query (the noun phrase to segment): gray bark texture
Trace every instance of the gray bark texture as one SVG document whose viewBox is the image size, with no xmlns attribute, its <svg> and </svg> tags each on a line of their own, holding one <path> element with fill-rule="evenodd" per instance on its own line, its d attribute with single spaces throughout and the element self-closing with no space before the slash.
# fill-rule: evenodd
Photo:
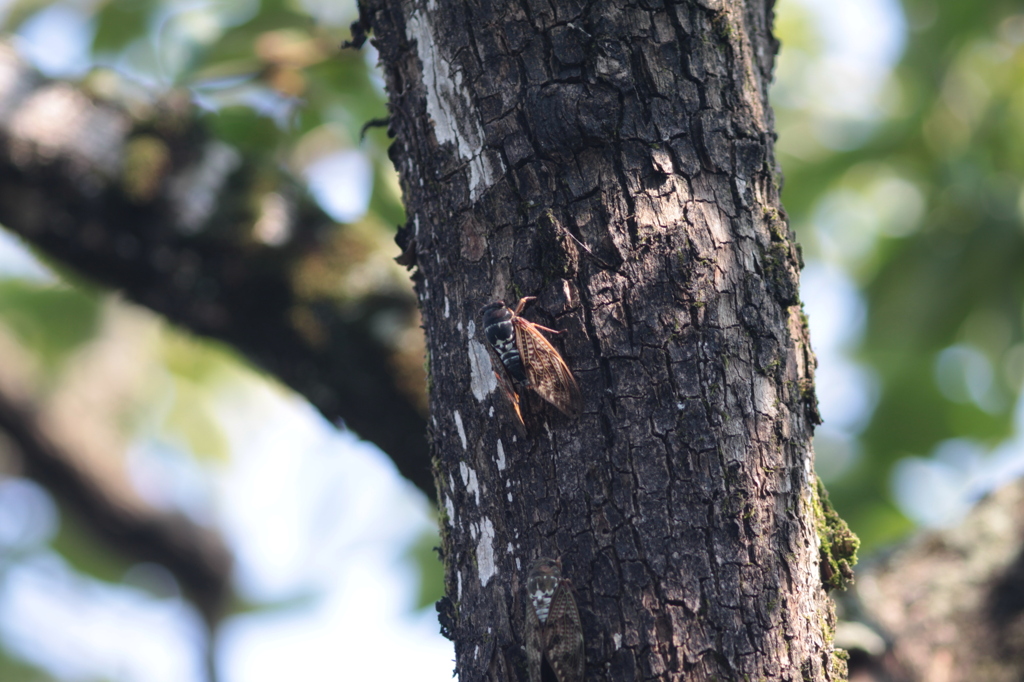
<svg viewBox="0 0 1024 682">
<path fill-rule="evenodd" d="M 447 595 L 438 605 L 443 630 L 454 640 L 460 680 L 525 680 L 523 584 L 533 559 L 560 557 L 563 576 L 574 584 L 585 636 L 587 680 L 828 680 L 844 678 L 846 666 L 831 644 L 834 619 L 827 588 L 847 575 L 852 542 L 822 496 L 812 471 L 811 435 L 818 418 L 812 382 L 814 360 L 797 294 L 799 257 L 781 208 L 767 95 L 775 52 L 771 0 L 614 3 L 565 0 L 363 0 L 357 32 L 373 30 L 391 100 L 392 157 L 403 182 L 409 222 L 397 238 L 412 268 L 427 337 L 433 461 L 441 516 Z M 480 306 L 500 298 L 512 304 L 525 294 L 539 298 L 522 313 L 526 319 L 564 332 L 553 339 L 580 383 L 584 405 L 579 420 L 568 419 L 525 392 L 527 433 L 521 432 L 495 380 L 479 317 Z"/>
</svg>

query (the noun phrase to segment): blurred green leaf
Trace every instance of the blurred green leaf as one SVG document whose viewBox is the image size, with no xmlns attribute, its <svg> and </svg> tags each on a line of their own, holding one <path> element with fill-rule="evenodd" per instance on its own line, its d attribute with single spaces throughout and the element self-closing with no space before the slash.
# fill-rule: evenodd
<svg viewBox="0 0 1024 682">
<path fill-rule="evenodd" d="M 375 178 L 371 195 L 369 208 L 371 212 L 376 213 L 384 223 L 390 227 L 396 227 L 405 223 L 405 217 L 404 206 L 401 200 L 400 189 L 394 178 L 393 168 L 386 168 L 379 162 L 375 167 Z M 398 249 L 395 245 L 395 253 L 398 254 Z"/>
<path fill-rule="evenodd" d="M 225 375 L 227 366 L 239 361 L 237 355 L 221 343 L 212 340 L 199 338 L 180 330 L 168 327 L 162 335 L 162 353 L 165 365 L 170 372 L 177 377 L 194 383 L 211 385 L 219 382 Z"/>
<path fill-rule="evenodd" d="M 125 48 L 134 41 L 145 36 L 155 14 L 161 7 L 159 0 L 114 0 L 105 4 L 96 14 L 96 31 L 93 41 L 93 52 L 99 54 L 115 53 Z"/>
<path fill-rule="evenodd" d="M 784 203 L 808 256 L 830 259 L 862 286 L 867 305 L 866 328 L 854 355 L 873 370 L 880 391 L 875 411 L 860 439 L 861 457 L 847 474 L 829 484 L 835 506 L 870 548 L 895 539 L 912 526 L 895 507 L 889 485 L 896 462 L 906 456 L 928 457 L 946 439 L 963 438 L 992 447 L 1014 432 L 1014 405 L 1021 397 L 1022 306 L 1024 302 L 1024 193 L 1024 20 L 1019 3 L 1002 0 L 975 7 L 950 1 L 904 0 L 909 26 L 905 51 L 887 88 L 890 108 L 881 113 L 870 135 L 848 150 L 830 149 L 814 139 L 815 113 L 800 109 L 786 110 L 786 99 L 775 103 L 781 130 L 801 131 L 779 141 L 785 177 Z M 966 388 L 957 392 L 943 387 L 942 359 L 947 348 L 971 348 L 978 362 L 962 370 Z M 871 194 L 873 181 L 884 175 L 899 178 L 914 190 L 900 199 Z M 798 35 L 806 23 L 793 19 L 795 39 L 814 65 L 816 45 Z"/>
<path fill-rule="evenodd" d="M 28 664 L 23 662 L 7 652 L 3 647 L 0 647 L 0 680 L 9 680 L 12 682 L 58 682 L 55 678 L 43 671 L 35 668 Z"/>
<path fill-rule="evenodd" d="M 417 541 L 410 546 L 406 553 L 406 559 L 410 561 L 418 572 L 419 584 L 418 594 L 415 609 L 419 609 L 431 606 L 444 595 L 444 569 L 439 557 L 437 549 L 441 544 L 440 537 L 436 530 L 431 529 L 424 532 Z"/>
<path fill-rule="evenodd" d="M 228 459 L 230 452 L 230 442 L 217 416 L 215 407 L 219 390 L 232 381 L 233 369 L 238 363 L 237 356 L 221 343 L 198 338 L 178 330 L 167 328 L 161 336 L 162 356 L 164 364 L 172 378 L 172 394 L 170 406 L 158 427 L 165 436 L 182 444 L 187 452 L 200 459 L 223 461 Z"/>
<path fill-rule="evenodd" d="M 213 133 L 225 141 L 235 146 L 244 152 L 265 153 L 275 148 L 282 135 L 276 123 L 271 119 L 246 106 L 230 106 L 205 117 L 208 126 Z"/>
<path fill-rule="evenodd" d="M 106 544 L 98 540 L 91 530 L 79 521 L 75 513 L 62 506 L 59 530 L 51 543 L 52 547 L 77 571 L 109 583 L 120 583 L 126 572 L 133 562 L 123 559 L 120 553 L 112 552 Z"/>
<path fill-rule="evenodd" d="M 33 15 L 51 5 L 56 4 L 57 0 L 14 0 L 6 9 L 6 13 L 3 19 L 3 29 L 8 32 L 15 32 Z"/>
<path fill-rule="evenodd" d="M 173 404 L 165 420 L 164 427 L 168 433 L 182 440 L 188 451 L 197 458 L 224 461 L 229 458 L 230 444 L 220 424 L 215 415 L 209 389 L 205 388 L 190 381 L 178 380 L 175 384 Z"/>
<path fill-rule="evenodd" d="M 0 280 L 0 320 L 11 329 L 25 348 L 30 349 L 37 354 L 45 368 L 52 372 L 58 370 L 70 353 L 94 337 L 98 329 L 101 311 L 101 302 L 98 296 L 84 290 L 61 285 L 40 284 L 16 279 Z"/>
</svg>

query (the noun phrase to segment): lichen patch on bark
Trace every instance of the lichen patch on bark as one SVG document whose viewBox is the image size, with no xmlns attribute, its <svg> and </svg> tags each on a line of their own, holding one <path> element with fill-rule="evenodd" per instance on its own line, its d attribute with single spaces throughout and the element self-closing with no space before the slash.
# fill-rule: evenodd
<svg viewBox="0 0 1024 682">
<path fill-rule="evenodd" d="M 490 354 L 486 347 L 470 334 L 467 343 L 467 355 L 470 365 L 470 390 L 477 401 L 482 402 L 497 388 L 497 382 L 491 364 Z M 470 328 L 476 330 L 471 322 Z"/>
<path fill-rule="evenodd" d="M 426 91 L 427 112 L 434 125 L 434 131 L 438 144 L 451 143 L 461 159 L 468 163 L 469 170 L 469 186 L 471 198 L 476 198 L 504 172 L 500 159 L 491 151 L 483 148 L 484 133 L 470 95 L 465 86 L 463 74 L 439 51 L 432 24 L 436 16 L 418 10 L 411 13 L 406 24 L 408 39 L 415 44 L 423 70 L 423 81 Z"/>
<path fill-rule="evenodd" d="M 489 518 L 485 518 L 481 521 L 480 530 L 480 536 L 476 552 L 479 575 L 481 586 L 486 586 L 491 579 L 496 575 L 498 571 L 494 555 L 494 545 L 495 537 L 494 526 Z"/>
</svg>

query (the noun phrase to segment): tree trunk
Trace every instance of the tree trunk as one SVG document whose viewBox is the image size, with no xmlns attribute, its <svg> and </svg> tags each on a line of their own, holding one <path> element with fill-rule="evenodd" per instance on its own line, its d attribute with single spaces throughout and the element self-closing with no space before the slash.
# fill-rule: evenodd
<svg viewBox="0 0 1024 682">
<path fill-rule="evenodd" d="M 373 28 L 391 98 L 392 157 L 401 176 L 410 222 L 398 237 L 414 275 L 427 335 L 433 459 L 441 510 L 447 597 L 439 603 L 442 627 L 455 642 L 459 679 L 527 680 L 524 583 L 534 559 L 556 556 L 574 586 L 585 638 L 586 679 L 819 680 L 843 678 L 845 666 L 832 648 L 833 610 L 826 589 L 845 580 L 855 543 L 819 493 L 812 471 L 811 434 L 818 417 L 812 383 L 814 361 L 797 295 L 799 258 L 779 202 L 772 116 L 766 100 L 776 45 L 770 33 L 771 1 L 698 0 L 665 6 L 657 1 L 624 7 L 568 0 L 468 3 L 458 0 L 363 0 L 361 28 Z M 538 297 L 523 318 L 565 332 L 554 340 L 583 390 L 583 413 L 577 421 L 563 416 L 524 388 L 525 435 L 495 379 L 479 316 L 480 306 L 500 298 L 511 304 L 526 294 Z"/>
</svg>

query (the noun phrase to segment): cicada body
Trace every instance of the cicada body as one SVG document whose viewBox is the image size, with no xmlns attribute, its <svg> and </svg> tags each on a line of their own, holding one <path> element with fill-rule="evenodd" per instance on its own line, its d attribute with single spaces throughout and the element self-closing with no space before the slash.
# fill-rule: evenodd
<svg viewBox="0 0 1024 682">
<path fill-rule="evenodd" d="M 546 401 L 571 418 L 577 417 L 580 411 L 581 397 L 577 382 L 560 354 L 541 332 L 561 333 L 523 319 L 520 314 L 525 306 L 534 297 L 523 297 L 512 311 L 502 300 L 487 305 L 481 311 L 484 333 L 512 383 L 511 388 L 499 374 L 499 381 L 513 402 L 520 419 L 518 387 L 530 388 Z"/>
<path fill-rule="evenodd" d="M 483 328 L 487 340 L 497 353 L 500 360 L 510 376 L 514 381 L 524 384 L 528 384 L 528 380 L 523 367 L 522 358 L 516 338 L 516 327 L 513 320 L 518 316 L 505 305 L 502 300 L 486 305 L 481 311 Z"/>
<path fill-rule="evenodd" d="M 584 642 L 580 617 L 570 582 L 562 577 L 560 561 L 542 557 L 534 563 L 526 582 L 527 597 L 525 643 L 529 680 L 535 682 L 552 679 L 558 682 L 582 682 L 585 668 Z"/>
</svg>

